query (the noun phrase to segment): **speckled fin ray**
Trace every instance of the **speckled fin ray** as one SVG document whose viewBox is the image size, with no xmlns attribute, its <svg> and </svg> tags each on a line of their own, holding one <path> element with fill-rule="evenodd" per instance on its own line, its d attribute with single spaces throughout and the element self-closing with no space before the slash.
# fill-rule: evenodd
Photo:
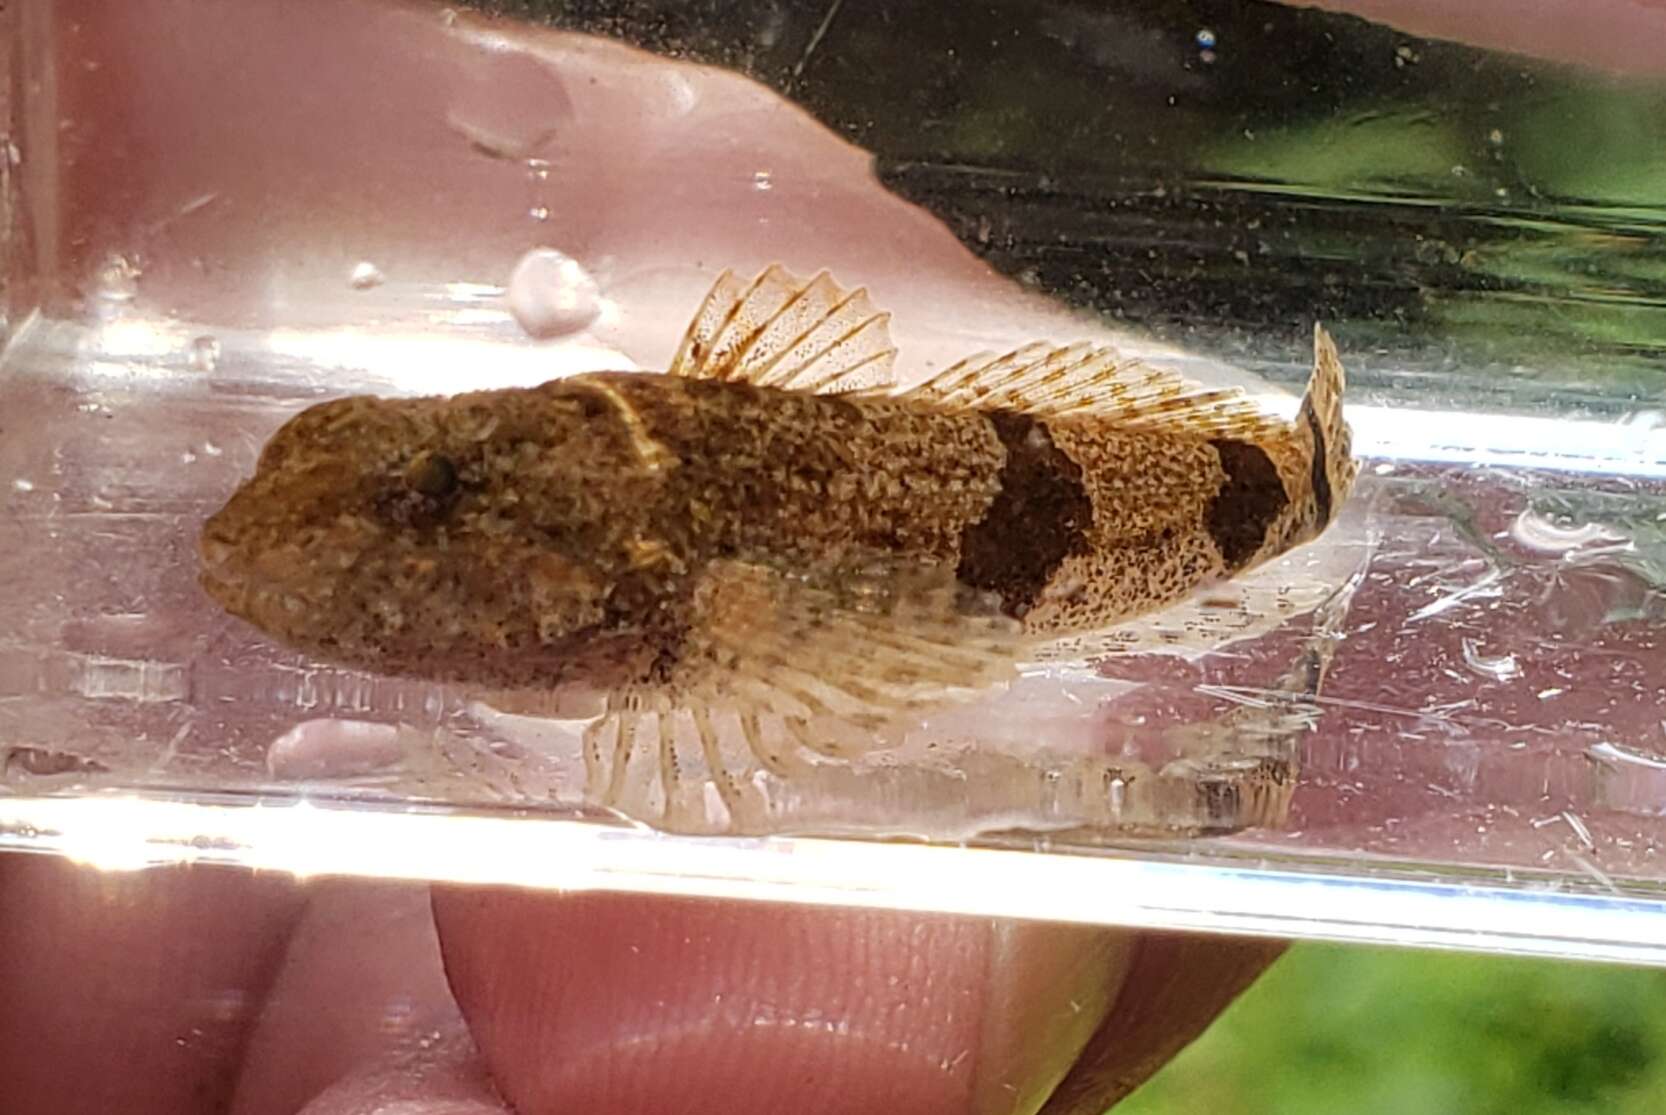
<svg viewBox="0 0 1666 1115">
<path fill-rule="evenodd" d="M 1111 347 L 1081 343 L 1059 347 L 1033 343 L 1000 355 L 982 353 L 966 358 L 918 385 L 889 392 L 895 396 L 921 399 L 946 407 L 1011 410 L 1046 418 L 1099 416 L 1114 417 L 1119 427 L 1180 429 L 1204 437 L 1250 438 L 1283 430 L 1287 424 L 1260 408 L 1239 389 L 1210 389 L 1173 373 L 1130 360 Z"/>
<path fill-rule="evenodd" d="M 864 287 L 850 290 L 840 287 L 825 270 L 805 282 L 777 265 L 767 269 L 747 284 L 726 270 L 713 285 L 689 327 L 668 372 L 673 375 L 738 382 L 828 394 L 890 384 L 895 353 L 888 331 L 889 314 L 876 311 Z"/>
<path fill-rule="evenodd" d="M 972 694 L 1011 677 L 1020 637 L 1020 624 L 998 613 L 998 602 L 960 586 L 950 568 L 871 568 L 835 571 L 811 577 L 788 576 L 736 561 L 717 564 L 698 596 L 702 631 L 713 658 L 725 667 L 702 690 L 712 697 L 737 699 L 788 717 L 830 716 L 871 727 L 901 712 L 929 707 L 960 691 Z"/>
<path fill-rule="evenodd" d="M 621 692 L 610 697 L 607 712 L 590 725 L 584 741 L 589 795 L 601 805 L 642 812 L 641 776 L 632 774 L 649 755 L 657 755 L 652 797 L 664 804 L 660 820 L 677 828 L 676 803 L 689 800 L 693 783 L 711 784 L 736 818 L 747 808 L 747 788 L 734 767 L 761 769 L 787 779 L 814 753 L 830 759 L 852 758 L 889 741 L 877 732 L 898 717 L 977 694 L 1015 676 L 1022 647 L 1020 625 L 956 583 L 951 570 L 842 572 L 814 578 L 791 577 L 741 562 L 717 563 L 696 594 L 696 617 L 680 659 L 664 686 Z"/>
</svg>

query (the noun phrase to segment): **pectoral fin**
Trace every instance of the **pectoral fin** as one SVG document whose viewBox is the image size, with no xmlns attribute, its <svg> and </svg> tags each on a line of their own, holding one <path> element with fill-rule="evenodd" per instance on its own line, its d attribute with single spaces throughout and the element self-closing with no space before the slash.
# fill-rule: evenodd
<svg viewBox="0 0 1666 1115">
<path fill-rule="evenodd" d="M 710 569 L 695 595 L 693 618 L 684 650 L 664 683 L 609 694 L 606 712 L 590 724 L 584 742 L 591 800 L 638 816 L 652 814 L 669 827 L 684 827 L 688 809 L 699 809 L 702 788 L 710 784 L 732 816 L 757 808 L 749 777 L 759 769 L 787 779 L 810 758 L 849 760 L 888 743 L 880 731 L 899 718 L 977 694 L 1014 677 L 1022 649 L 1020 625 L 1000 614 L 994 602 L 965 590 L 948 569 L 845 569 L 800 578 L 742 562 L 722 562 Z"/>
</svg>

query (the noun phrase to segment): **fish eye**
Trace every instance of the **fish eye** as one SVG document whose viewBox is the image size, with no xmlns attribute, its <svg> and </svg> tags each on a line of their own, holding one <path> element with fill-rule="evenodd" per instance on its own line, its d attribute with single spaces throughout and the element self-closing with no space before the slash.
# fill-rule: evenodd
<svg viewBox="0 0 1666 1115">
<path fill-rule="evenodd" d="M 458 471 L 454 462 L 443 454 L 428 452 L 419 455 L 412 460 L 406 470 L 406 483 L 415 492 L 434 499 L 443 499 L 455 494 L 459 483 Z"/>
</svg>

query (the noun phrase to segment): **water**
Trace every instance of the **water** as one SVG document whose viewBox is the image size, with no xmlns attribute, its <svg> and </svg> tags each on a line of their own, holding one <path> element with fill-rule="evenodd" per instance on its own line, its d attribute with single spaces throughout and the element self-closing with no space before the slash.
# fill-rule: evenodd
<svg viewBox="0 0 1666 1115">
<path fill-rule="evenodd" d="M 662 368 L 717 269 L 829 268 L 892 311 L 904 376 L 918 377 L 970 352 L 1038 340 L 1107 339 L 1208 381 L 1296 387 L 1308 371 L 1304 335 L 1321 319 L 1342 342 L 1363 477 L 1345 516 L 1323 540 L 1249 586 L 1262 605 L 1293 589 L 1301 601 L 1222 648 L 1183 654 L 1154 636 L 1102 673 L 1053 666 L 984 701 L 904 726 L 881 758 L 760 785 L 762 830 L 901 833 L 951 839 L 1015 829 L 1061 853 L 1111 844 L 1147 858 L 1350 877 L 1434 879 L 1653 899 L 1666 872 L 1666 192 L 1666 85 L 1420 39 L 1350 19 L 1256 4 L 988 5 L 975 12 L 739 4 L 723 19 L 654 3 L 567 7 L 551 29 L 532 3 L 489 25 L 470 12 L 374 4 L 230 5 L 162 43 L 135 36 L 154 0 L 75 25 L 31 24 L 66 51 L 125 66 L 72 67 L 7 125 L 7 344 L 0 375 L 0 737 L 0 791 L 13 801 L 133 790 L 149 801 L 324 800 L 390 824 L 405 806 L 582 816 L 581 722 L 509 718 L 454 692 L 317 665 L 221 616 L 195 586 L 194 535 L 285 417 L 310 401 L 356 391 L 431 393 L 530 383 L 594 368 Z M 293 97 L 281 75 L 320 45 L 346 59 L 324 101 Z M 108 116 L 99 93 L 113 71 L 154 76 L 138 115 Z M 241 79 L 227 97 L 204 95 L 185 59 L 205 50 Z M 712 795 L 682 820 L 695 830 L 730 827 L 729 804 Z M 1232 912 L 1224 889 L 1196 902 Z"/>
</svg>

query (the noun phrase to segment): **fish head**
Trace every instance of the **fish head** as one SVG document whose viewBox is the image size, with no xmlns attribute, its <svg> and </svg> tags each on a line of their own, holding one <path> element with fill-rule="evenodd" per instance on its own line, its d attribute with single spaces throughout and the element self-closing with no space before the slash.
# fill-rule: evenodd
<svg viewBox="0 0 1666 1115">
<path fill-rule="evenodd" d="M 621 508 L 643 507 L 648 500 L 617 475 L 630 455 L 583 401 L 536 389 L 431 399 L 346 398 L 319 404 L 293 417 L 265 444 L 254 474 L 204 526 L 200 539 L 201 585 L 222 607 L 291 646 L 380 671 L 444 679 L 476 675 L 471 663 L 523 653 L 534 656 L 603 621 L 610 583 L 605 556 L 615 538 L 630 529 L 618 522 Z"/>
</svg>

